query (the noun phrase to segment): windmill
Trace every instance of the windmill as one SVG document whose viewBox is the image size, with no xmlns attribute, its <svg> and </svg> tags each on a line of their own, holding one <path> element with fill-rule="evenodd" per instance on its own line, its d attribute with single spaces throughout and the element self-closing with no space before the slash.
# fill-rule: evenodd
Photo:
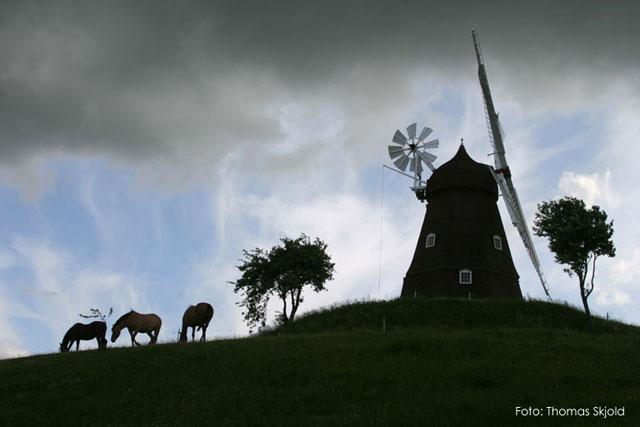
<svg viewBox="0 0 640 427">
<path fill-rule="evenodd" d="M 485 111 L 489 134 L 489 138 L 493 148 L 494 167 L 493 174 L 498 185 L 512 222 L 517 229 L 539 278 L 546 295 L 550 298 L 548 287 L 540 262 L 531 238 L 517 193 L 511 178 L 511 173 L 506 159 L 503 134 L 498 115 L 495 110 L 484 65 L 476 30 L 472 34 L 478 66 L 478 75 L 483 94 Z"/>
<path fill-rule="evenodd" d="M 411 189 L 421 201 L 425 201 L 425 194 L 426 182 L 423 178 L 423 174 L 424 168 L 422 164 L 426 165 L 431 171 L 435 171 L 433 163 L 438 157 L 426 151 L 426 149 L 438 148 L 439 144 L 438 138 L 424 142 L 434 131 L 430 128 L 425 126 L 417 137 L 417 124 L 413 123 L 406 128 L 407 132 L 407 137 L 399 129 L 393 134 L 392 142 L 396 144 L 388 146 L 389 155 L 397 169 L 389 168 L 413 179 L 413 185 Z M 413 175 L 405 173 L 408 166 Z"/>
<path fill-rule="evenodd" d="M 476 162 L 470 158 L 462 144 L 453 158 L 437 168 L 432 164 L 436 156 L 425 150 L 439 146 L 438 139 L 426 140 L 434 132 L 427 126 L 417 135 L 417 123 L 407 126 L 406 136 L 400 130 L 396 131 L 388 148 L 389 155 L 397 169 L 384 166 L 413 180 L 412 190 L 421 202 L 426 202 L 425 216 L 412 261 L 403 281 L 401 296 L 453 297 L 510 298 L 522 298 L 518 280 L 518 275 L 513 262 L 497 205 L 498 188 L 490 166 Z M 433 173 L 426 179 L 423 172 L 428 168 Z"/>
</svg>

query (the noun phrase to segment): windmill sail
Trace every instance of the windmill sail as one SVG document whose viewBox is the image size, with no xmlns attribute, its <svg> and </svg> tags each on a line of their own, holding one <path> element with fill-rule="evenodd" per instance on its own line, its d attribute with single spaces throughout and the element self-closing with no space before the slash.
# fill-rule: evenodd
<svg viewBox="0 0 640 427">
<path fill-rule="evenodd" d="M 494 175 L 499 186 L 513 224 L 517 229 L 538 275 L 545 293 L 550 298 L 548 287 L 529 231 L 525 219 L 519 199 L 511 178 L 511 174 L 507 163 L 503 141 L 503 134 L 498 115 L 495 110 L 483 61 L 476 32 L 472 31 L 474 46 L 478 64 L 478 75 L 483 94 L 486 118 L 491 142 L 494 149 Z"/>
</svg>

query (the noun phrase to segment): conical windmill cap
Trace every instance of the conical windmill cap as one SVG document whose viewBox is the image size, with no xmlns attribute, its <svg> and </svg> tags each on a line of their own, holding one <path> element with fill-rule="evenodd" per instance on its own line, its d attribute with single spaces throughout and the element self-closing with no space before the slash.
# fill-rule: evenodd
<svg viewBox="0 0 640 427">
<path fill-rule="evenodd" d="M 498 193 L 497 185 L 493 176 L 489 165 L 476 162 L 469 156 L 463 144 L 462 143 L 454 157 L 442 165 L 435 171 L 427 181 L 427 194 L 432 194 L 443 190 L 460 189 L 466 189 L 479 190 L 490 193 L 497 198 Z"/>
</svg>

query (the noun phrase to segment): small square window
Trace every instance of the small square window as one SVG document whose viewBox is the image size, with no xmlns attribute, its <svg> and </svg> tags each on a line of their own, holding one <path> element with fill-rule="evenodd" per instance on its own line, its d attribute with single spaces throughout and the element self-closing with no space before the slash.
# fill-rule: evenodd
<svg viewBox="0 0 640 427">
<path fill-rule="evenodd" d="M 502 251 L 503 247 L 502 244 L 502 240 L 500 236 L 496 235 L 493 236 L 493 240 L 494 248 L 497 250 Z"/>
<path fill-rule="evenodd" d="M 459 283 L 462 284 L 471 284 L 472 282 L 472 274 L 471 270 L 460 270 L 459 273 Z"/>
<path fill-rule="evenodd" d="M 434 233 L 429 233 L 426 238 L 426 246 L 427 248 L 434 247 L 435 245 L 436 238 L 436 234 Z"/>
</svg>

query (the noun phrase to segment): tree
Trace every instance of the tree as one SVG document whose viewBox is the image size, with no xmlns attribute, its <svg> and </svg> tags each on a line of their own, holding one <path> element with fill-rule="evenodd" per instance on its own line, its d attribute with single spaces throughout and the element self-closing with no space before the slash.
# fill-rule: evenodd
<svg viewBox="0 0 640 427">
<path fill-rule="evenodd" d="M 229 282 L 234 285 L 234 293 L 244 293 L 244 299 L 237 304 L 244 308 L 243 315 L 245 320 L 250 328 L 266 325 L 267 305 L 270 297 L 275 296 L 282 301 L 282 310 L 279 314 L 278 321 L 285 323 L 293 320 L 300 304 L 303 300 L 302 293 L 303 288 L 308 287 L 317 293 L 325 289 L 325 282 L 332 279 L 335 269 L 330 257 L 326 252 L 327 245 L 317 238 L 313 241 L 303 233 L 297 239 L 290 239 L 286 237 L 280 239 L 281 245 L 272 247 L 269 251 L 258 248 L 248 251 L 243 249 L 243 257 L 238 268 L 242 275 L 236 282 Z"/>
<path fill-rule="evenodd" d="M 555 256 L 555 261 L 566 266 L 564 270 L 571 277 L 575 274 L 578 278 L 581 298 L 587 318 L 589 330 L 593 330 L 590 311 L 588 304 L 588 297 L 593 293 L 596 261 L 601 256 L 615 257 L 615 248 L 611 239 L 613 234 L 613 221 L 607 222 L 607 214 L 596 205 L 587 210 L 584 201 L 571 197 L 566 197 L 559 200 L 539 203 L 534 222 L 534 231 L 536 235 L 549 238 L 549 247 Z"/>
</svg>

